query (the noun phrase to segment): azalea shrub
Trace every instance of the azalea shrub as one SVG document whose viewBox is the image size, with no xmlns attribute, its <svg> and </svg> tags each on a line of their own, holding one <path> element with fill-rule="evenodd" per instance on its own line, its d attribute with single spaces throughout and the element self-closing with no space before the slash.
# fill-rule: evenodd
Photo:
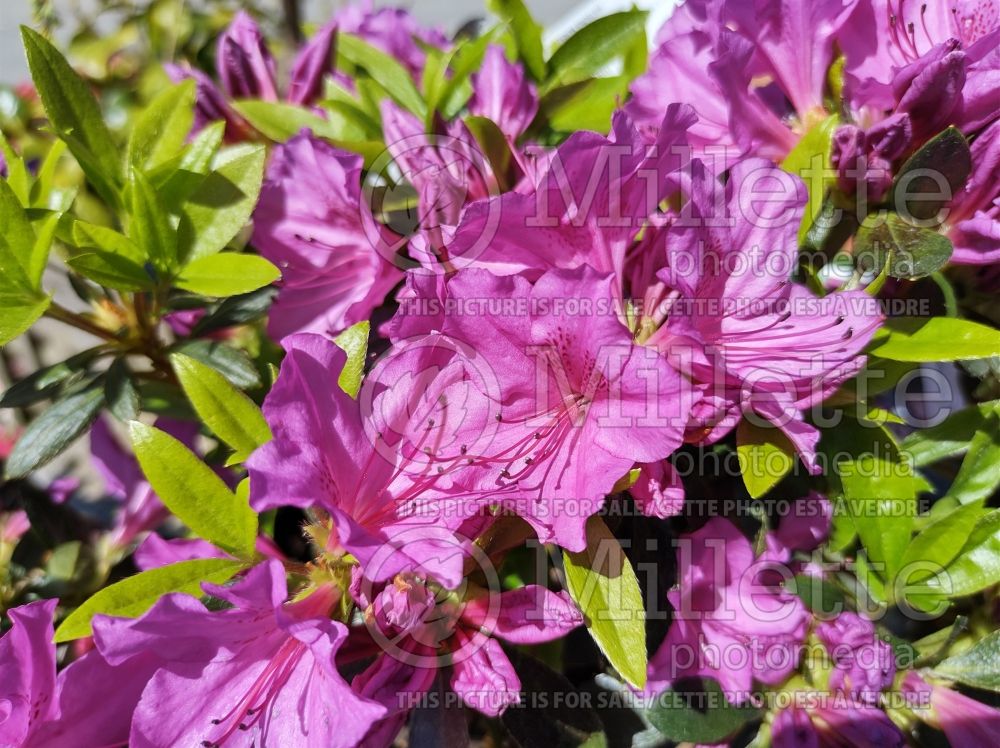
<svg viewBox="0 0 1000 748">
<path fill-rule="evenodd" d="M 595 19 L 556 39 L 541 30 L 521 0 L 488 0 L 489 19 L 450 37 L 402 10 L 351 4 L 317 27 L 158 1 L 105 37 L 88 26 L 64 53 L 43 27 L 21 29 L 32 82 L 5 94 L 0 189 L 0 341 L 5 344 L 0 442 L 0 746 L 652 746 L 656 745 L 869 746 L 1000 744 L 1000 492 L 1000 10 L 983 0 L 686 0 L 658 30 L 638 8 Z"/>
</svg>

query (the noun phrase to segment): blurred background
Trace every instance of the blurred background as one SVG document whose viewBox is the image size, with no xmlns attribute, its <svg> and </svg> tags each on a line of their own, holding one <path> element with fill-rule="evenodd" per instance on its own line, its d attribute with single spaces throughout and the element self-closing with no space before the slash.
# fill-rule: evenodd
<svg viewBox="0 0 1000 748">
<path fill-rule="evenodd" d="M 38 18 L 49 14 L 55 24 L 56 37 L 65 43 L 79 28 L 78 19 L 96 19 L 102 33 L 114 34 L 116 25 L 120 25 L 121 8 L 126 6 L 141 7 L 151 5 L 148 0 L 121 2 L 112 0 L 3 0 L 0 15 L 0 83 L 17 84 L 28 77 L 18 29 L 20 24 L 31 24 Z M 408 8 L 422 23 L 438 26 L 449 35 L 472 19 L 487 16 L 484 0 L 403 0 L 398 2 L 375 1 L 374 6 L 389 5 Z M 574 10 L 589 4 L 574 0 L 526 0 L 526 4 L 540 24 L 548 26 L 572 14 Z M 299 0 L 303 22 L 323 22 L 338 8 L 348 3 L 343 0 Z M 248 6 L 278 14 L 284 11 L 285 0 L 256 0 L 252 2 L 214 3 L 212 5 Z M 204 8 L 206 3 L 196 0 L 186 0 L 179 4 L 192 9 Z"/>
</svg>

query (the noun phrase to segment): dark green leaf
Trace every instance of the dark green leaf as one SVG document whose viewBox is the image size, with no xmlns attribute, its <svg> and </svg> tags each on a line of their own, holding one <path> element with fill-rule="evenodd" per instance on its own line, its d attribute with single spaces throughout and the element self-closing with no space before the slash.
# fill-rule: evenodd
<svg viewBox="0 0 1000 748">
<path fill-rule="evenodd" d="M 968 649 L 941 662 L 932 668 L 936 675 L 976 688 L 1000 692 L 1000 639 L 1000 631 L 993 631 Z"/>
<path fill-rule="evenodd" d="M 132 618 L 140 616 L 150 608 L 165 594 L 178 592 L 199 596 L 203 593 L 201 587 L 202 582 L 221 584 L 230 578 L 245 566 L 244 562 L 231 559 L 194 559 L 151 569 L 124 579 L 99 591 L 80 606 L 62 622 L 55 633 L 55 642 L 63 642 L 91 635 L 92 631 L 91 625 L 93 617 L 98 614 Z"/>
<path fill-rule="evenodd" d="M 6 463 L 6 476 L 10 479 L 23 478 L 33 470 L 49 462 L 86 430 L 96 417 L 104 400 L 104 393 L 100 387 L 92 387 L 56 402 L 32 422 L 17 441 Z"/>
<path fill-rule="evenodd" d="M 272 286 L 268 286 L 249 293 L 224 299 L 196 324 L 192 332 L 192 336 L 197 336 L 213 331 L 247 323 L 258 319 L 264 315 L 270 306 L 276 293 L 276 289 Z"/>
<path fill-rule="evenodd" d="M 959 130 L 954 127 L 949 127 L 930 140 L 903 164 L 896 177 L 893 187 L 894 204 L 902 212 L 907 209 L 910 215 L 918 219 L 931 219 L 957 194 L 963 189 L 972 166 L 971 153 L 967 142 Z"/>
<path fill-rule="evenodd" d="M 140 397 L 124 359 L 120 358 L 114 361 L 107 371 L 104 388 L 105 392 L 105 399 L 111 412 L 119 419 L 126 422 L 136 419 L 139 415 Z"/>
<path fill-rule="evenodd" d="M 658 731 L 672 741 L 705 744 L 721 743 L 748 722 L 761 716 L 759 710 L 748 703 L 740 706 L 732 705 L 719 685 L 714 680 L 704 679 L 705 689 L 703 693 L 684 693 L 668 690 L 658 696 L 653 707 L 645 711 L 645 716 Z"/>
<path fill-rule="evenodd" d="M 36 370 L 7 389 L 0 398 L 0 408 L 21 408 L 52 397 L 67 386 L 80 380 L 86 372 L 88 364 L 100 353 L 100 349 L 91 349 L 75 355 L 61 362 Z"/>
<path fill-rule="evenodd" d="M 888 266 L 888 275 L 898 278 L 911 279 L 929 275 L 945 265 L 951 257 L 953 247 L 949 238 L 935 231 L 910 224 L 893 212 L 884 216 L 872 215 L 863 222 L 856 236 L 854 253 L 861 267 L 869 270 Z"/>
</svg>

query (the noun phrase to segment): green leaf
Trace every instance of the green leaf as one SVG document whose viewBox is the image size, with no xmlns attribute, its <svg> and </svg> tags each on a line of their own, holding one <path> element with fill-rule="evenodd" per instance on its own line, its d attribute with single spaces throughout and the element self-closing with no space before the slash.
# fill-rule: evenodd
<svg viewBox="0 0 1000 748">
<path fill-rule="evenodd" d="M 841 424 L 823 432 L 822 449 L 835 460 L 831 483 L 843 493 L 844 505 L 872 562 L 881 566 L 880 571 L 887 580 L 893 579 L 898 571 L 903 554 L 910 540 L 912 526 L 916 513 L 916 483 L 911 464 L 901 455 L 893 437 L 884 426 L 877 427 L 845 418 Z"/>
<path fill-rule="evenodd" d="M 544 57 L 542 39 L 542 30 L 532 17 L 522 0 L 487 0 L 487 8 L 508 25 L 509 31 L 519 54 L 527 70 L 537 82 L 546 78 L 546 65 Z"/>
<path fill-rule="evenodd" d="M 595 641 L 609 661 L 628 682 L 639 689 L 645 686 L 647 675 L 645 612 L 639 584 L 631 565 L 618 541 L 599 517 L 594 516 L 587 521 L 587 549 L 578 553 L 564 551 L 563 558 L 568 591 L 585 616 L 587 627 Z"/>
<path fill-rule="evenodd" d="M 901 568 L 917 562 L 927 562 L 906 575 L 908 582 L 915 582 L 934 574 L 931 564 L 944 568 L 958 555 L 973 529 L 984 512 L 981 501 L 959 507 L 927 527 L 913 538 L 906 550 L 901 561 Z"/>
<path fill-rule="evenodd" d="M 927 581 L 929 589 L 947 597 L 958 597 L 973 594 L 1000 582 L 1000 509 L 995 509 L 980 517 L 958 555 L 947 568 Z"/>
<path fill-rule="evenodd" d="M 28 171 L 23 158 L 15 152 L 0 130 L 0 155 L 3 156 L 6 168 L 6 182 L 16 197 L 20 205 L 24 206 L 28 204 L 29 194 L 29 180 Z"/>
<path fill-rule="evenodd" d="M 79 353 L 61 362 L 38 369 L 9 387 L 0 397 L 0 408 L 21 408 L 51 397 L 69 384 L 79 381 L 86 372 L 89 364 L 100 353 L 100 349 L 94 348 Z"/>
<path fill-rule="evenodd" d="M 93 387 L 71 395 L 55 403 L 30 423 L 16 443 L 6 462 L 5 473 L 8 479 L 23 478 L 33 470 L 49 462 L 87 429 L 96 417 L 104 400 L 104 393 L 100 387 Z"/>
<path fill-rule="evenodd" d="M 30 206 L 35 207 L 47 207 L 52 193 L 55 177 L 60 160 L 66 149 L 66 145 L 63 141 L 55 140 L 50 146 L 37 172 L 37 176 L 30 189 Z"/>
<path fill-rule="evenodd" d="M 317 137 L 324 138 L 346 147 L 353 143 L 363 142 L 381 137 L 377 123 L 360 110 L 340 102 L 324 102 L 325 117 L 318 115 L 311 109 L 287 103 L 248 99 L 234 102 L 233 106 L 253 127 L 270 139 L 277 142 L 285 142 L 304 129 L 308 129 Z"/>
<path fill-rule="evenodd" d="M 573 132 L 579 129 L 589 129 L 605 133 L 609 130 L 612 115 L 620 101 L 627 94 L 629 80 L 623 76 L 593 78 L 553 88 L 540 98 L 539 116 L 548 123 L 551 128 L 559 132 Z"/>
<path fill-rule="evenodd" d="M 133 264 L 142 265 L 146 258 L 138 246 L 124 235 L 110 228 L 77 220 L 73 222 L 72 235 L 73 240 L 77 247 L 98 249 L 104 252 L 115 254 L 130 260 Z"/>
<path fill-rule="evenodd" d="M 891 319 L 885 325 L 890 334 L 874 346 L 870 352 L 887 359 L 908 362 L 937 362 L 984 358 L 1000 355 L 1000 331 L 988 326 L 961 319 L 947 317 L 915 318 L 900 317 Z"/>
<path fill-rule="evenodd" d="M 930 140 L 908 159 L 900 169 L 894 182 L 891 194 L 895 205 L 901 205 L 916 219 L 931 219 L 957 194 L 963 189 L 972 167 L 971 153 L 967 142 L 959 130 L 954 127 L 949 127 Z M 943 177 L 945 184 L 939 182 Z"/>
<path fill-rule="evenodd" d="M 256 514 L 245 501 L 241 501 L 206 464 L 180 442 L 164 432 L 133 420 L 129 425 L 130 438 L 136 456 L 143 471 L 151 486 L 167 508 L 200 537 L 237 556 L 248 559 L 253 557 L 257 526 Z"/>
<path fill-rule="evenodd" d="M 248 293 L 270 284 L 280 278 L 280 271 L 271 262 L 260 256 L 240 253 L 222 253 L 201 257 L 187 264 L 182 270 L 176 281 L 176 287 L 206 296 L 225 297 Z"/>
<path fill-rule="evenodd" d="M 342 58 L 367 71 L 370 76 L 381 84 L 394 100 L 400 105 L 423 120 L 426 113 L 426 105 L 406 68 L 394 58 L 356 36 L 345 33 L 339 33 L 337 43 L 337 51 L 338 59 Z"/>
<path fill-rule="evenodd" d="M 220 121 L 211 124 L 202 129 L 187 147 L 180 159 L 176 163 L 172 160 L 155 169 L 151 176 L 165 202 L 173 209 L 178 209 L 184 200 L 191 196 L 203 181 L 223 141 L 225 130 L 225 123 Z"/>
<path fill-rule="evenodd" d="M 171 224 L 167 208 L 154 188 L 142 172 L 133 169 L 131 179 L 131 218 L 129 228 L 130 239 L 139 247 L 141 252 L 160 270 L 167 272 L 176 267 L 178 257 L 177 246 L 177 233 Z"/>
<path fill-rule="evenodd" d="M 944 660 L 931 669 L 934 674 L 972 687 L 996 692 L 1000 692 L 1000 631 L 993 631 L 968 649 Z"/>
<path fill-rule="evenodd" d="M 181 354 L 172 354 L 171 362 L 182 387 L 201 419 L 221 440 L 234 449 L 230 464 L 243 461 L 258 447 L 272 439 L 271 432 L 258 406 L 242 392 L 238 390 L 217 371 L 196 360 Z"/>
<path fill-rule="evenodd" d="M 469 116 L 464 119 L 464 123 L 477 142 L 481 152 L 485 157 L 497 179 L 500 190 L 505 192 L 515 187 L 510 182 L 511 168 L 515 161 L 507 139 L 497 125 L 491 120 L 485 117 Z"/>
<path fill-rule="evenodd" d="M 100 109 L 87 84 L 73 69 L 55 47 L 32 29 L 22 26 L 21 32 L 30 71 L 48 117 L 57 135 L 64 140 L 97 190 L 112 205 L 118 205 L 118 187 L 121 182 L 121 161 L 119 152 L 104 122 Z"/>
<path fill-rule="evenodd" d="M 249 293 L 224 299 L 211 309 L 207 315 L 197 322 L 192 331 L 192 336 L 198 336 L 208 332 L 243 324 L 256 320 L 263 316 L 269 308 L 276 293 L 276 289 L 272 286 L 268 286 Z"/>
<path fill-rule="evenodd" d="M 4 310 L 0 318 L 0 345 L 4 345 L 28 330 L 46 310 L 51 303 L 51 296 L 40 297 L 34 294 L 20 293 L 11 293 L 0 290 L 0 309 Z"/>
<path fill-rule="evenodd" d="M 221 342 L 209 340 L 188 340 L 174 346 L 170 352 L 181 353 L 208 365 L 223 374 L 232 384 L 241 389 L 247 389 L 259 386 L 261 382 L 257 369 L 243 352 Z"/>
<path fill-rule="evenodd" d="M 6 181 L 0 178 L 0 258 L 0 288 L 7 290 L 36 291 L 39 286 L 33 281 L 34 253 L 34 243 L 35 235 L 21 202 Z"/>
<path fill-rule="evenodd" d="M 646 11 L 630 10 L 598 18 L 577 31 L 558 48 L 549 60 L 550 77 L 546 82 L 546 90 L 559 85 L 591 78 L 606 64 L 633 45 L 636 39 L 645 36 Z"/>
<path fill-rule="evenodd" d="M 121 421 L 127 422 L 138 418 L 140 407 L 140 397 L 137 389 L 131 377 L 127 364 L 123 358 L 117 358 L 107 370 L 104 387 L 105 399 L 111 412 Z"/>
<path fill-rule="evenodd" d="M 106 287 L 123 291 L 139 291 L 152 288 L 155 284 L 144 267 L 123 256 L 97 250 L 80 253 L 67 258 L 66 263 L 80 274 Z"/>
<path fill-rule="evenodd" d="M 760 711 L 749 703 L 738 706 L 731 704 L 717 682 L 710 679 L 703 679 L 705 686 L 704 693 L 683 693 L 670 689 L 659 695 L 653 707 L 644 711 L 646 719 L 663 735 L 675 742 L 706 744 L 721 743 L 748 722 L 760 716 Z"/>
<path fill-rule="evenodd" d="M 955 478 L 946 495 L 962 504 L 968 504 L 989 499 L 1000 484 L 1000 425 L 997 414 L 993 413 L 985 421 L 982 427 L 975 434 L 969 445 L 967 453 Z"/>
<path fill-rule="evenodd" d="M 222 584 L 246 566 L 243 561 L 213 558 L 188 560 L 148 570 L 126 578 L 99 591 L 81 605 L 65 619 L 55 632 L 54 641 L 58 643 L 81 638 L 92 634 L 92 620 L 95 615 L 106 615 L 132 618 L 140 616 L 148 610 L 165 594 L 178 592 L 198 596 L 202 594 L 202 582 Z"/>
<path fill-rule="evenodd" d="M 35 239 L 32 245 L 31 253 L 29 258 L 28 267 L 29 280 L 35 289 L 40 289 L 42 278 L 62 215 L 58 212 L 51 212 L 40 218 L 35 219 L 34 224 L 36 228 L 34 232 Z"/>
<path fill-rule="evenodd" d="M 952 413 L 942 422 L 932 427 L 915 431 L 907 436 L 901 443 L 902 450 L 908 453 L 916 467 L 923 467 L 941 460 L 963 454 L 968 450 L 970 444 L 989 416 L 995 412 L 1000 412 L 1000 400 L 994 400 L 965 408 Z"/>
<path fill-rule="evenodd" d="M 807 201 L 798 233 L 798 242 L 800 246 L 806 245 L 806 238 L 821 213 L 826 193 L 832 182 L 824 177 L 830 162 L 833 134 L 840 122 L 839 115 L 831 115 L 810 128 L 781 163 L 781 168 L 803 180 L 807 190 Z"/>
<path fill-rule="evenodd" d="M 145 171 L 149 171 L 177 155 L 183 147 L 194 121 L 195 85 L 194 80 L 186 80 L 159 93 L 136 120 L 128 145 L 128 161 L 134 167 Z"/>
<path fill-rule="evenodd" d="M 223 154 L 214 171 L 208 174 L 194 192 L 181 206 L 182 220 L 179 227 L 181 256 L 186 263 L 213 255 L 224 249 L 246 225 L 255 206 L 262 182 L 266 152 L 263 146 L 246 146 L 231 149 Z"/>
<path fill-rule="evenodd" d="M 897 214 L 889 213 L 883 216 L 875 214 L 865 219 L 856 236 L 854 254 L 862 268 L 869 269 L 888 267 L 887 274 L 897 278 L 912 279 L 932 274 L 946 264 L 951 257 L 953 246 L 949 238 L 935 231 L 910 224 Z"/>
<path fill-rule="evenodd" d="M 751 497 L 760 498 L 773 488 L 793 467 L 796 453 L 794 447 L 780 429 L 773 427 L 767 428 L 753 424 L 745 418 L 738 423 L 736 434 L 738 456 L 744 483 Z"/>
<path fill-rule="evenodd" d="M 347 355 L 347 360 L 338 378 L 338 385 L 353 398 L 356 398 L 363 378 L 370 328 L 370 321 L 362 321 L 341 332 L 334 341 Z"/>
</svg>

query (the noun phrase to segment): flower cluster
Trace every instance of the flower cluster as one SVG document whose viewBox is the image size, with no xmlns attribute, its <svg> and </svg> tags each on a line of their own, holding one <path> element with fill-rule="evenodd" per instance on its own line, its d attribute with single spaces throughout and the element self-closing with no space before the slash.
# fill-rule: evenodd
<svg viewBox="0 0 1000 748">
<path fill-rule="evenodd" d="M 291 51 L 268 42 L 257 20 L 241 10 L 203 53 L 168 63 L 159 80 L 173 82 L 135 118 L 123 157 L 86 84 L 42 36 L 25 29 L 25 48 L 56 143 L 39 165 L 4 140 L 0 214 L 12 228 L 0 237 L 4 343 L 45 315 L 96 337 L 99 344 L 11 386 L 0 403 L 34 417 L 0 446 L 11 490 L 0 497 L 0 669 L 0 746 L 390 746 L 405 728 L 414 743 L 449 745 L 475 730 L 507 730 L 520 744 L 599 742 L 622 728 L 591 709 L 548 709 L 586 680 L 630 699 L 629 728 L 644 722 L 651 741 L 788 746 L 900 746 L 938 728 L 957 746 L 1000 738 L 1000 713 L 956 688 L 996 689 L 995 587 L 998 583 L 997 436 L 998 311 L 988 292 L 1000 253 L 1000 13 L 993 2 L 878 0 L 686 0 L 646 46 L 645 14 L 636 9 L 593 21 L 546 54 L 539 30 L 521 2 L 495 3 L 499 24 L 450 39 L 401 10 L 348 6 Z M 950 403 L 972 404 L 929 430 L 912 429 L 908 386 L 926 369 L 922 400 L 950 361 L 969 362 Z M 41 288 L 50 246 L 58 246 L 85 312 L 65 308 Z M 89 429 L 91 477 L 35 471 Z M 733 456 L 737 469 L 687 474 L 679 456 Z M 892 303 L 921 299 L 941 313 L 898 318 Z M 71 192 L 55 185 L 66 149 L 76 162 Z"/>
</svg>

